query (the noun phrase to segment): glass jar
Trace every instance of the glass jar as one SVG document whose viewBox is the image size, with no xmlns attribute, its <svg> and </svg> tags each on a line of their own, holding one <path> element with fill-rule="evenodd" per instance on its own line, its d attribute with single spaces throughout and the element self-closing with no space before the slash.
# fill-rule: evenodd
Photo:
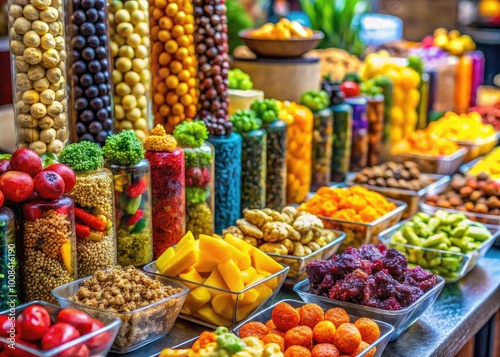
<svg viewBox="0 0 500 357">
<path fill-rule="evenodd" d="M 114 88 L 114 126 L 116 131 L 133 129 L 137 137 L 144 142 L 151 126 L 151 91 L 150 49 L 149 0 L 115 0 L 108 3 L 111 57 L 112 81 Z M 134 31 L 130 32 L 126 27 L 129 16 L 133 21 Z"/>
<path fill-rule="evenodd" d="M 336 182 L 343 182 L 349 170 L 350 159 L 351 155 L 352 122 L 352 107 L 346 104 L 338 104 L 331 107 L 330 108 L 333 114 L 333 132 L 332 149 L 331 172 L 331 181 Z"/>
<path fill-rule="evenodd" d="M 153 225 L 153 254 L 155 260 L 168 248 L 178 243 L 185 233 L 186 220 L 185 213 L 185 175 L 184 154 L 182 148 L 177 148 L 171 152 L 162 152 L 146 151 L 146 159 L 150 162 L 151 168 L 152 203 Z"/>
<path fill-rule="evenodd" d="M 457 66 L 455 83 L 454 112 L 460 114 L 465 113 L 470 106 L 471 100 L 471 91 L 472 83 L 471 83 L 473 71 L 473 62 L 471 57 L 469 54 L 465 54 L 459 57 Z"/>
<path fill-rule="evenodd" d="M 389 142 L 390 136 L 390 131 L 391 113 L 393 94 L 393 85 L 392 81 L 388 81 L 380 86 L 382 89 L 382 94 L 384 98 L 384 107 L 383 138 L 382 137 L 383 144 Z"/>
<path fill-rule="evenodd" d="M 74 204 L 72 199 L 65 195 L 55 200 L 34 199 L 26 202 L 22 208 L 22 215 L 20 227 L 22 233 L 21 238 L 23 251 L 21 257 L 21 278 L 23 283 L 24 301 L 41 300 L 54 303 L 58 301 L 51 295 L 52 290 L 59 286 L 73 281 L 77 276 L 77 256 L 75 238 Z"/>
<path fill-rule="evenodd" d="M 286 163 L 287 131 L 287 127 L 285 122 L 281 120 L 277 120 L 266 125 L 265 128 L 267 135 L 266 151 L 267 151 L 266 159 L 267 163 L 266 174 L 266 207 L 271 209 L 280 210 L 286 206 L 286 176 L 287 172 Z"/>
<path fill-rule="evenodd" d="M 470 106 L 477 106 L 477 93 L 478 89 L 483 83 L 484 79 L 485 61 L 484 54 L 480 51 L 472 51 L 469 55 L 471 56 L 472 62 L 471 97 Z"/>
<path fill-rule="evenodd" d="M 109 168 L 113 174 L 114 184 L 115 212 L 115 219 L 117 227 L 116 236 L 117 260 L 118 264 L 122 266 L 132 265 L 139 266 L 147 264 L 153 260 L 153 247 L 152 228 L 151 187 L 150 166 L 148 161 L 144 159 L 135 164 L 128 166 L 110 165 Z"/>
<path fill-rule="evenodd" d="M 345 99 L 345 103 L 351 106 L 353 110 L 351 152 L 349 171 L 359 171 L 367 166 L 368 148 L 368 120 L 366 114 L 367 102 L 366 98 L 360 97 L 354 97 Z"/>
<path fill-rule="evenodd" d="M 0 311 L 1 311 L 14 307 L 8 302 L 14 301 L 15 306 L 19 305 L 20 301 L 20 289 L 19 264 L 15 233 L 15 219 L 13 211 L 7 207 L 0 207 Z"/>
<path fill-rule="evenodd" d="M 366 111 L 368 120 L 368 148 L 367 165 L 370 166 L 378 165 L 380 160 L 380 154 L 382 141 L 384 120 L 384 99 L 383 95 L 378 95 L 376 96 L 367 98 L 367 107 Z"/>
<path fill-rule="evenodd" d="M 226 136 L 210 136 L 208 140 L 214 146 L 215 152 L 215 180 L 214 184 L 215 190 L 215 210 L 214 231 L 218 234 L 222 233 L 223 229 L 235 224 L 236 220 L 241 217 L 241 197 L 242 139 L 240 135 L 234 132 Z"/>
<path fill-rule="evenodd" d="M 258 129 L 247 133 L 241 134 L 242 140 L 242 152 L 241 191 L 241 209 L 248 208 L 262 209 L 266 207 L 266 170 L 267 166 L 266 159 L 266 152 L 267 136 L 266 131 L 262 129 Z"/>
<path fill-rule="evenodd" d="M 69 194 L 75 203 L 75 221 L 77 241 L 78 273 L 79 278 L 93 275 L 98 270 L 113 267 L 116 263 L 116 234 L 114 218 L 114 191 L 113 176 L 110 170 L 104 168 L 100 168 L 94 171 L 82 172 L 75 172 L 76 176 L 76 182 L 74 187 Z"/>
<path fill-rule="evenodd" d="M 313 138 L 312 161 L 312 167 L 311 190 L 315 191 L 322 186 L 328 186 L 330 182 L 331 172 L 332 149 L 333 129 L 334 125 L 333 120 L 333 115 L 331 109 L 325 109 L 318 112 L 314 113 L 314 129 Z"/>
<path fill-rule="evenodd" d="M 13 98 L 14 114 L 18 148 L 28 147 L 41 155 L 47 152 L 59 154 L 68 139 L 68 125 L 67 114 L 68 104 L 66 63 L 67 55 L 63 4 L 62 0 L 41 1 L 9 0 L 7 9 L 9 21 L 9 36 L 12 68 Z"/>
<path fill-rule="evenodd" d="M 185 163 L 186 171 L 185 175 L 186 189 L 186 231 L 190 231 L 196 239 L 201 234 L 212 235 L 214 230 L 214 148 L 210 143 L 206 142 L 202 146 L 195 148 L 184 148 Z"/>
<path fill-rule="evenodd" d="M 71 0 L 68 7 L 68 36 L 71 40 L 69 47 L 69 59 L 70 107 L 75 110 L 69 110 L 71 126 L 71 142 L 77 142 L 84 140 L 95 142 L 103 146 L 107 137 L 113 133 L 113 98 L 110 65 L 108 17 L 107 0 Z"/>
</svg>

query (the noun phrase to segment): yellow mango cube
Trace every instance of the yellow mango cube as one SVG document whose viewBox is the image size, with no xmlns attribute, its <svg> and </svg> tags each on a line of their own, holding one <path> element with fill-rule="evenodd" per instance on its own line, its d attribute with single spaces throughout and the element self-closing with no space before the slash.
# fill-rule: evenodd
<svg viewBox="0 0 500 357">
<path fill-rule="evenodd" d="M 183 305 L 183 306 L 180 311 L 181 314 L 191 315 L 191 311 L 185 306 L 187 305 Z"/>
<path fill-rule="evenodd" d="M 203 254 L 203 257 L 193 266 L 195 270 L 199 273 L 211 273 L 221 261 L 215 257 L 211 255 L 205 254 Z"/>
<path fill-rule="evenodd" d="M 241 307 L 250 304 L 254 303 L 258 298 L 259 297 L 259 293 L 258 289 L 254 288 L 251 289 L 245 292 L 243 298 L 238 302 L 238 306 Z"/>
<path fill-rule="evenodd" d="M 212 307 L 208 305 L 206 305 L 201 308 L 194 312 L 193 311 L 193 316 L 197 317 L 204 321 L 212 324 L 216 326 L 230 326 L 232 323 L 232 321 L 227 319 L 216 313 Z"/>
<path fill-rule="evenodd" d="M 209 236 L 204 235 L 200 235 L 199 242 L 199 246 L 201 251 L 218 259 L 223 263 L 227 262 L 229 259 L 233 259 L 237 265 L 241 269 L 246 269 L 250 266 L 252 262 L 250 256 L 240 251 L 228 243 L 221 239 L 217 239 Z"/>
<path fill-rule="evenodd" d="M 198 287 L 198 288 L 191 290 L 189 294 L 188 294 L 186 298 L 185 305 L 190 311 L 195 311 L 202 307 L 204 305 L 211 300 L 211 295 L 208 289 L 204 287 Z"/>
<path fill-rule="evenodd" d="M 273 291 L 267 286 L 263 284 L 254 287 L 258 293 L 258 297 L 253 303 L 242 306 L 239 305 L 237 310 L 236 321 L 240 321 L 244 319 L 250 315 L 254 310 L 268 298 L 272 295 Z"/>
<path fill-rule="evenodd" d="M 218 269 L 225 282 L 231 291 L 238 292 L 244 289 L 244 285 L 242 279 L 241 272 L 235 262 L 230 258 L 226 263 L 222 263 L 217 266 L 217 270 Z"/>
<path fill-rule="evenodd" d="M 248 267 L 250 268 L 241 271 L 242 280 L 245 285 L 251 282 L 252 281 L 254 281 L 257 275 L 256 269 L 252 267 Z"/>
<path fill-rule="evenodd" d="M 175 253 L 174 257 L 167 262 L 159 272 L 164 275 L 177 277 L 179 274 L 193 266 L 198 260 L 199 255 L 199 251 L 193 246 L 183 246 L 180 250 Z"/>
<path fill-rule="evenodd" d="M 177 244 L 174 248 L 174 249 L 176 252 L 180 250 L 183 246 L 192 245 L 196 244 L 195 243 L 195 239 L 191 231 L 188 231 L 184 236 Z"/>
<path fill-rule="evenodd" d="M 164 251 L 156 261 L 156 265 L 159 271 L 161 271 L 170 260 L 174 257 L 176 253 L 173 247 L 170 247 Z"/>
<path fill-rule="evenodd" d="M 234 308 L 235 304 L 233 300 L 232 294 L 221 294 L 213 298 L 211 303 L 213 308 L 215 312 L 223 317 L 228 320 L 232 320 L 234 313 Z"/>
<path fill-rule="evenodd" d="M 252 252 L 252 261 L 253 265 L 257 271 L 265 271 L 269 273 L 273 274 L 283 269 L 283 266 L 265 253 L 257 249 Z"/>
<path fill-rule="evenodd" d="M 199 273 L 193 268 L 189 268 L 189 269 L 180 274 L 179 273 L 179 278 L 197 283 L 203 283 L 204 281 L 203 277 L 201 277 Z M 194 284 L 190 284 L 186 282 L 183 283 L 191 289 L 191 290 L 197 288 L 198 286 Z"/>
<path fill-rule="evenodd" d="M 205 280 L 204 284 L 208 286 L 217 288 L 225 290 L 229 290 L 229 289 L 218 269 L 214 269 L 211 275 Z M 214 296 L 219 295 L 225 293 L 220 291 L 212 289 L 209 289 L 211 295 Z"/>
<path fill-rule="evenodd" d="M 258 249 L 241 239 L 237 238 L 230 234 L 226 234 L 224 238 L 224 240 L 234 247 L 240 251 L 245 253 L 249 255 L 251 255 L 252 251 L 256 249 Z"/>
</svg>

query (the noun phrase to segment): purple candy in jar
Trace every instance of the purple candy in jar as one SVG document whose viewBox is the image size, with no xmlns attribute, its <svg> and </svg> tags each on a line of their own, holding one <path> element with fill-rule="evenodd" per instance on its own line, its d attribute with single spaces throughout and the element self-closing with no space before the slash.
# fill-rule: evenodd
<svg viewBox="0 0 500 357">
<path fill-rule="evenodd" d="M 345 99 L 344 103 L 351 106 L 353 111 L 352 116 L 352 124 L 353 122 L 352 131 L 351 155 L 349 171 L 358 171 L 366 167 L 368 154 L 368 119 L 366 114 L 367 104 L 367 99 L 363 97 L 352 97 Z"/>
</svg>

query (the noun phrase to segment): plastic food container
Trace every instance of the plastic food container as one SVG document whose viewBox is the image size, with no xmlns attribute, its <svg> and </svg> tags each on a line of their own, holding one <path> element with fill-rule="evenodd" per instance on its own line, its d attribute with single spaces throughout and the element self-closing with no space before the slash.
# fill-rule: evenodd
<svg viewBox="0 0 500 357">
<path fill-rule="evenodd" d="M 336 238 L 331 242 L 310 254 L 301 257 L 289 255 L 283 255 L 265 252 L 266 254 L 272 257 L 276 261 L 291 268 L 288 273 L 284 284 L 287 286 L 291 286 L 296 283 L 306 278 L 307 278 L 306 269 L 306 264 L 314 260 L 323 260 L 330 259 L 337 251 L 346 236 L 345 232 L 333 231 Z"/>
<path fill-rule="evenodd" d="M 324 109 L 324 110 L 314 113 L 314 121 L 312 155 L 312 167 L 311 190 L 315 191 L 321 187 L 329 184 L 331 175 L 332 142 L 333 138 L 333 118 L 332 111 L 328 109 Z"/>
<path fill-rule="evenodd" d="M 351 155 L 349 169 L 351 171 L 358 171 L 367 166 L 368 152 L 368 129 L 369 125 L 366 111 L 367 109 L 367 99 L 362 97 L 354 97 L 345 99 L 345 103 L 352 106 L 353 112 L 352 130 L 351 149 Z"/>
<path fill-rule="evenodd" d="M 0 310 L 7 309 L 11 307 L 7 302 L 13 298 L 17 306 L 20 301 L 20 289 L 19 266 L 19 256 L 16 245 L 15 228 L 15 219 L 13 211 L 7 207 L 0 207 L 0 275 L 2 278 L 0 281 Z"/>
<path fill-rule="evenodd" d="M 105 323 L 119 319 L 122 323 L 112 347 L 111 352 L 123 354 L 133 351 L 152 342 L 166 334 L 171 330 L 178 316 L 187 294 L 189 290 L 186 286 L 170 279 L 153 274 L 145 273 L 151 277 L 159 281 L 164 285 L 168 285 L 174 288 L 182 288 L 182 291 L 159 301 L 129 312 L 123 312 L 119 313 L 91 307 L 70 300 L 70 298 L 76 294 L 81 286 L 83 281 L 89 278 L 83 278 L 57 288 L 52 293 L 63 307 L 71 307 L 86 312 L 92 317 L 97 318 Z"/>
<path fill-rule="evenodd" d="M 394 327 L 387 323 L 380 321 L 374 319 L 378 326 L 380 331 L 380 337 L 361 353 L 355 356 L 358 357 L 367 356 L 371 349 L 375 347 L 376 351 L 373 357 L 380 357 L 382 354 L 394 331 Z M 299 308 L 305 305 L 305 303 L 301 301 L 285 299 L 269 307 L 248 319 L 243 322 L 233 329 L 234 334 L 239 335 L 239 331 L 244 324 L 254 321 L 264 323 L 264 324 L 272 318 L 272 311 L 278 303 L 284 302 L 289 304 L 295 308 Z M 349 313 L 352 324 L 359 318 L 368 316 L 361 313 Z"/>
<path fill-rule="evenodd" d="M 153 219 L 153 252 L 154 258 L 158 257 L 169 247 L 177 243 L 183 237 L 185 230 L 185 177 L 184 154 L 182 148 L 177 148 L 171 152 L 166 151 L 164 152 L 146 151 L 146 159 L 150 162 L 151 168 L 151 179 L 153 203 L 152 205 Z"/>
<path fill-rule="evenodd" d="M 153 257 L 152 216 L 152 203 L 150 169 L 150 165 L 148 161 L 144 159 L 135 165 L 127 166 L 110 165 L 109 169 L 113 173 L 115 197 L 115 216 L 117 227 L 116 239 L 117 251 L 117 261 L 119 265 L 125 266 L 130 265 L 139 266 L 144 265 L 152 261 Z"/>
<path fill-rule="evenodd" d="M 198 324 L 212 328 L 216 328 L 220 326 L 232 327 L 249 316 L 254 312 L 259 310 L 268 305 L 279 291 L 283 284 L 289 270 L 289 266 L 284 266 L 283 269 L 275 273 L 260 281 L 254 283 L 248 286 L 244 289 L 236 292 L 229 290 L 224 290 L 211 286 L 175 277 L 168 277 L 187 285 L 191 289 L 191 293 L 199 288 L 203 288 L 208 290 L 211 296 L 209 300 L 195 311 L 189 311 L 185 305 L 181 312 L 180 317 Z M 229 304 L 234 305 L 227 308 L 225 318 L 217 313 L 217 324 L 213 324 L 204 317 L 209 313 L 214 314 L 215 307 L 227 306 Z M 254 303 L 241 306 L 245 294 L 251 290 L 258 292 L 259 296 Z M 144 271 L 158 276 L 162 276 L 157 269 L 156 262 L 152 262 L 144 267 Z M 269 293 L 269 295 L 261 294 L 265 292 Z"/>
<path fill-rule="evenodd" d="M 266 153 L 267 135 L 265 130 L 264 129 L 254 130 L 248 133 L 241 134 L 242 140 L 241 195 L 241 208 L 252 208 L 261 209 L 266 207 L 266 170 L 267 166 L 266 157 Z"/>
<path fill-rule="evenodd" d="M 267 163 L 266 176 L 266 207 L 277 210 L 281 210 L 286 204 L 286 176 L 287 172 L 286 161 L 287 133 L 287 127 L 285 122 L 281 120 L 277 120 L 265 126 L 265 130 L 267 131 L 267 143 L 266 148 L 267 152 L 266 159 Z"/>
<path fill-rule="evenodd" d="M 465 148 L 468 150 L 463 160 L 466 163 L 475 159 L 480 156 L 488 153 L 497 145 L 498 141 L 498 134 L 495 134 L 488 138 L 480 139 L 473 141 L 455 141 L 455 143 L 461 147 Z"/>
<path fill-rule="evenodd" d="M 55 200 L 34 199 L 23 204 L 20 225 L 22 235 L 20 239 L 23 250 L 20 261 L 21 271 L 21 280 L 23 284 L 23 301 L 42 300 L 56 302 L 51 292 L 54 288 L 72 281 L 76 278 L 77 268 L 77 251 L 75 239 L 74 204 L 72 199 L 64 195 Z"/>
<path fill-rule="evenodd" d="M 210 143 L 206 142 L 202 146 L 195 148 L 183 148 L 185 160 L 186 202 L 186 231 L 191 231 L 195 238 L 200 234 L 212 234 L 214 229 L 214 148 Z"/>
<path fill-rule="evenodd" d="M 333 113 L 333 137 L 332 148 L 331 171 L 331 181 L 336 182 L 343 182 L 348 171 L 351 157 L 352 119 L 352 107 L 346 104 L 341 104 L 330 107 Z"/>
<path fill-rule="evenodd" d="M 85 172 L 75 172 L 76 176 L 76 182 L 74 187 L 69 194 L 75 203 L 75 216 L 77 239 L 78 277 L 83 277 L 92 275 L 98 270 L 113 267 L 116 263 L 116 237 L 114 209 L 115 195 L 114 189 L 113 176 L 110 170 L 105 168 L 101 168 L 97 170 Z"/>
<path fill-rule="evenodd" d="M 214 231 L 219 234 L 227 227 L 234 225 L 236 221 L 241 215 L 241 178 L 242 164 L 241 160 L 242 156 L 242 139 L 240 135 L 234 132 L 229 135 L 220 137 L 210 135 L 209 140 L 215 149 L 215 209 Z"/>
<path fill-rule="evenodd" d="M 423 176 L 431 178 L 433 182 L 426 187 L 418 191 L 400 189 L 388 187 L 372 186 L 373 185 L 355 183 L 354 180 L 356 173 L 349 173 L 346 179 L 346 185 L 349 186 L 360 185 L 374 191 L 378 192 L 387 197 L 402 201 L 406 203 L 407 207 L 402 216 L 405 219 L 417 213 L 419 208 L 418 202 L 425 196 L 438 194 L 444 190 L 448 185 L 450 178 L 449 176 L 428 174 L 421 175 Z"/>
<path fill-rule="evenodd" d="M 366 113 L 368 120 L 368 147 L 367 166 L 373 166 L 379 164 L 383 134 L 384 118 L 384 111 L 385 107 L 383 95 L 377 95 L 377 96 L 366 98 L 368 99 Z"/>
<path fill-rule="evenodd" d="M 103 357 L 107 355 L 116 336 L 121 323 L 120 319 L 111 316 L 106 318 L 102 315 L 94 314 L 93 317 L 103 322 L 104 326 L 100 329 L 82 336 L 72 341 L 65 343 L 60 346 L 44 351 L 25 346 L 21 343 L 15 343 L 15 348 L 26 352 L 19 352 L 21 355 L 43 357 L 49 357 L 65 355 L 75 355 L 82 344 L 89 342 L 92 338 L 97 337 L 99 341 L 103 341 L 103 343 L 96 347 L 90 347 L 88 357 Z M 36 300 L 16 307 L 15 312 L 16 318 L 27 308 L 34 305 L 39 305 L 45 308 L 49 313 L 52 323 L 55 322 L 58 314 L 63 308 L 63 307 L 45 302 L 46 301 Z M 0 336 L 0 343 L 11 344 L 8 340 Z M 9 310 L 0 312 L 0 315 L 9 315 Z M 78 346 L 75 351 L 72 349 L 76 346 Z"/>
<path fill-rule="evenodd" d="M 307 279 L 295 285 L 293 289 L 305 302 L 311 303 L 315 303 L 326 309 L 336 307 L 340 307 L 346 310 L 348 314 L 366 317 L 376 320 L 380 320 L 393 326 L 395 330 L 394 334 L 391 336 L 390 341 L 394 341 L 409 327 L 418 320 L 421 315 L 432 305 L 439 295 L 445 284 L 445 280 L 441 277 L 437 275 L 437 281 L 434 287 L 432 288 L 416 301 L 408 307 L 398 310 L 393 311 L 370 307 L 328 298 L 327 297 L 319 296 L 309 293 L 309 280 Z"/>
<path fill-rule="evenodd" d="M 500 227 L 488 225 L 486 226 L 492 235 L 489 239 L 485 241 L 475 250 L 466 254 L 428 248 L 418 247 L 411 245 L 392 242 L 392 238 L 395 233 L 401 229 L 404 224 L 409 221 L 403 221 L 381 233 L 379 238 L 384 244 L 401 252 L 407 257 L 409 264 L 415 265 L 419 265 L 423 268 L 443 277 L 447 283 L 452 283 L 461 279 L 474 268 L 478 260 L 484 256 L 494 243 L 496 239 L 500 236 Z M 439 258 L 454 258 L 459 264 L 456 269 L 450 269 L 440 265 L 435 269 L 422 263 L 427 263 L 430 259 Z M 417 259 L 424 254 L 424 261 Z"/>
<path fill-rule="evenodd" d="M 469 212 L 443 208 L 435 206 L 432 206 L 424 202 L 420 202 L 419 205 L 421 211 L 429 215 L 433 215 L 439 210 L 443 210 L 450 213 L 466 214 L 467 218 L 473 221 L 477 221 L 484 224 L 495 225 L 500 226 L 500 216 L 497 215 L 481 214 L 473 212 Z"/>
<path fill-rule="evenodd" d="M 462 163 L 467 152 L 467 148 L 461 148 L 451 155 L 439 156 L 430 156 L 419 154 L 414 154 L 410 153 L 393 155 L 393 159 L 398 162 L 411 161 L 416 163 L 421 171 L 426 173 L 442 175 L 452 175 L 456 173 Z"/>
</svg>

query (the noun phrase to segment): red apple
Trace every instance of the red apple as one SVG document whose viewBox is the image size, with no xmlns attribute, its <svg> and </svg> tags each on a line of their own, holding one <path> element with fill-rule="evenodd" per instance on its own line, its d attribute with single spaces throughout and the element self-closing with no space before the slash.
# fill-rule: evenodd
<svg viewBox="0 0 500 357">
<path fill-rule="evenodd" d="M 0 160 L 0 175 L 1 175 L 6 172 L 11 170 L 10 163 L 10 161 L 5 159 L 1 159 L 3 160 Z"/>
<path fill-rule="evenodd" d="M 22 148 L 15 151 L 12 156 L 10 160 L 10 165 L 13 170 L 21 171 L 26 173 L 30 175 L 31 177 L 35 177 L 42 169 L 42 163 L 40 158 L 38 154 L 34 151 L 27 148 Z"/>
<path fill-rule="evenodd" d="M 63 193 L 65 189 L 65 184 L 63 179 L 57 172 L 48 170 L 47 171 L 43 171 L 36 175 L 34 182 L 34 187 L 35 191 L 41 198 L 46 199 L 56 199 L 60 197 Z"/>
<path fill-rule="evenodd" d="M 2 207 L 4 202 L 4 196 L 2 191 L 0 191 L 0 207 Z"/>
<path fill-rule="evenodd" d="M 9 171 L 0 176 L 0 189 L 3 193 L 6 200 L 17 203 L 26 200 L 32 196 L 34 189 L 34 182 L 31 176 L 24 172 L 16 171 Z"/>
<path fill-rule="evenodd" d="M 53 171 L 57 173 L 63 178 L 65 185 L 65 187 L 64 192 L 67 193 L 71 191 L 74 186 L 76 182 L 76 176 L 72 168 L 67 165 L 59 163 L 57 163 L 49 166 L 42 171 L 46 171 L 48 170 Z"/>
</svg>

